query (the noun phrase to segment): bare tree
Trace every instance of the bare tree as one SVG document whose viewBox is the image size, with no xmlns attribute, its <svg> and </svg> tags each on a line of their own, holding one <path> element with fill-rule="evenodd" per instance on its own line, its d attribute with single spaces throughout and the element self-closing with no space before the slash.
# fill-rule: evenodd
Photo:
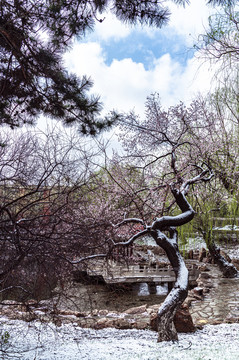
<svg viewBox="0 0 239 360">
<path fill-rule="evenodd" d="M 0 238 L 1 260 L 0 270 L 1 292 L 3 296 L 17 288 L 18 298 L 41 297 L 41 291 L 48 288 L 48 296 L 51 289 L 55 286 L 57 279 L 69 275 L 71 269 L 64 260 L 68 255 L 72 257 L 80 246 L 78 236 L 81 227 L 77 224 L 72 224 L 72 219 L 69 218 L 69 210 L 83 203 L 80 194 L 84 190 L 94 168 L 90 160 L 93 155 L 86 143 L 81 142 L 79 147 L 79 137 L 66 135 L 61 129 L 60 133 L 56 131 L 46 134 L 26 133 L 13 136 L 9 133 L 1 138 L 0 179 L 0 224 L 1 234 Z"/>
<path fill-rule="evenodd" d="M 220 70 L 226 70 L 233 71 L 233 67 L 237 64 L 239 56 L 239 51 L 237 35 L 238 37 L 238 26 L 239 22 L 238 11 L 236 7 L 232 6 L 233 4 L 224 4 L 224 5 L 221 11 L 214 14 L 209 17 L 209 24 L 208 28 L 205 33 L 200 35 L 199 40 L 198 48 L 201 50 L 201 54 L 210 59 L 214 63 L 220 63 Z"/>
<path fill-rule="evenodd" d="M 223 6 L 222 10 L 210 16 L 208 28 L 206 28 L 205 33 L 200 35 L 196 47 L 199 51 L 198 52 L 199 57 L 205 59 L 206 62 L 210 61 L 211 67 L 215 75 L 214 79 L 216 91 L 213 95 L 214 100 L 214 105 L 218 106 L 223 113 L 229 112 L 231 119 L 233 114 L 234 120 L 238 125 L 239 120 L 238 113 L 238 70 L 239 48 L 238 38 L 239 30 L 239 15 L 238 8 L 232 3 L 228 3 Z"/>
</svg>

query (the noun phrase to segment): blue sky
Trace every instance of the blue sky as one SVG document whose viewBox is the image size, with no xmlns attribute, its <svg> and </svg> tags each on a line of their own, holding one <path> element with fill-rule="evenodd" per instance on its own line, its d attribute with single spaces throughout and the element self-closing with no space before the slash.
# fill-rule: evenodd
<svg viewBox="0 0 239 360">
<path fill-rule="evenodd" d="M 105 62 L 109 67 L 114 59 L 121 60 L 127 58 L 131 58 L 136 63 L 143 63 L 146 70 L 151 68 L 154 58 L 159 58 L 165 54 L 170 53 L 171 57 L 178 61 L 182 66 L 186 66 L 187 60 L 193 56 L 194 52 L 193 48 L 185 44 L 184 37 L 176 33 L 172 34 L 170 37 L 166 35 L 164 31 L 158 31 L 151 35 L 146 32 L 140 31 L 134 28 L 127 37 L 109 41 L 105 40 L 101 40 L 100 43 L 105 54 Z M 91 39 L 94 40 L 94 36 L 92 36 Z"/>
<path fill-rule="evenodd" d="M 210 13 L 217 11 L 207 6 L 205 0 L 193 0 L 190 5 L 184 8 L 171 4 L 171 19 L 168 25 L 160 29 L 137 26 L 126 26 L 119 21 L 110 13 L 104 14 L 105 20 L 101 23 L 97 23 L 94 30 L 84 38 L 75 42 L 71 50 L 65 56 L 66 64 L 69 70 L 76 73 L 80 76 L 84 74 L 90 76 L 94 81 L 93 93 L 100 95 L 106 112 L 112 109 L 126 112 L 133 109 L 143 116 L 146 97 L 153 92 L 158 92 L 161 98 L 162 104 L 166 107 L 173 105 L 181 101 L 188 103 L 199 92 L 205 92 L 210 89 L 212 72 L 208 64 L 202 61 L 193 50 L 193 46 L 199 34 L 204 32 Z"/>
</svg>

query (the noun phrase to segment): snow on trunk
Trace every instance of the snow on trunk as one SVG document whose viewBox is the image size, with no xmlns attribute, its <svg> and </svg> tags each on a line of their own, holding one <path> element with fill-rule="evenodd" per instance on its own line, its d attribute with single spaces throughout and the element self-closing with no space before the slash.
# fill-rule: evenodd
<svg viewBox="0 0 239 360">
<path fill-rule="evenodd" d="M 151 233 L 157 244 L 164 249 L 175 273 L 176 279 L 174 286 L 159 309 L 157 318 L 158 336 L 158 342 L 174 340 L 178 340 L 178 336 L 173 322 L 175 314 L 177 310 L 186 298 L 188 293 L 188 271 L 184 261 L 179 251 L 177 231 L 175 226 L 180 226 L 192 220 L 195 213 L 191 206 L 186 199 L 183 192 L 173 189 L 172 192 L 175 198 L 177 204 L 183 213 L 176 216 L 166 216 L 154 221 L 152 228 Z M 169 236 L 165 235 L 165 231 L 169 233 Z"/>
<path fill-rule="evenodd" d="M 158 336 L 158 342 L 174 340 L 178 340 L 178 336 L 173 322 L 175 314 L 177 310 L 186 298 L 188 293 L 188 270 L 178 248 L 177 243 L 168 238 L 164 237 L 164 242 L 162 245 L 162 238 L 158 238 L 158 242 L 161 246 L 166 252 L 173 268 L 176 276 L 176 281 L 172 289 L 159 309 L 157 318 Z"/>
</svg>

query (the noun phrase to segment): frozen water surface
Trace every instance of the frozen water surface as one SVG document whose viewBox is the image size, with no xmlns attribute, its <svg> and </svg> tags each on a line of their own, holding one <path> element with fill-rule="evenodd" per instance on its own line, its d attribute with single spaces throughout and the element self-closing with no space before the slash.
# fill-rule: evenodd
<svg viewBox="0 0 239 360">
<path fill-rule="evenodd" d="M 148 296 L 150 295 L 149 288 L 148 284 L 146 283 L 139 283 L 139 289 L 138 296 Z"/>
<path fill-rule="evenodd" d="M 239 360 L 239 324 L 233 324 L 209 325 L 205 326 L 203 330 L 199 330 L 193 334 L 179 334 L 179 342 L 169 342 L 157 343 L 157 333 L 146 330 L 129 330 L 105 329 L 101 330 L 83 329 L 74 324 L 65 324 L 59 327 L 52 324 L 42 324 L 38 322 L 27 323 L 22 321 L 14 321 L 3 318 L 1 320 L 1 331 L 9 331 L 10 335 L 10 341 L 6 348 L 6 355 L 1 354 L 1 359 L 42 360 L 127 360 L 135 359 L 150 360 Z"/>
</svg>

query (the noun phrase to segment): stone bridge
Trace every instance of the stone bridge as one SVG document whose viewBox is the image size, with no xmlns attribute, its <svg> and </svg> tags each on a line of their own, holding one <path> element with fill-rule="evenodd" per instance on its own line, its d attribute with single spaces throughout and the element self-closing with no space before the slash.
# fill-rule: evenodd
<svg viewBox="0 0 239 360">
<path fill-rule="evenodd" d="M 175 274 L 171 266 L 161 267 L 157 265 L 141 264 L 128 265 L 104 264 L 101 269 L 94 268 L 94 270 L 88 270 L 88 275 L 100 275 L 104 277 L 105 282 L 109 284 L 124 283 L 148 283 L 152 282 L 157 283 L 171 283 L 175 282 Z M 199 271 L 193 261 L 187 262 L 186 260 L 186 264 L 189 271 L 189 281 L 195 281 L 199 275 Z"/>
</svg>

